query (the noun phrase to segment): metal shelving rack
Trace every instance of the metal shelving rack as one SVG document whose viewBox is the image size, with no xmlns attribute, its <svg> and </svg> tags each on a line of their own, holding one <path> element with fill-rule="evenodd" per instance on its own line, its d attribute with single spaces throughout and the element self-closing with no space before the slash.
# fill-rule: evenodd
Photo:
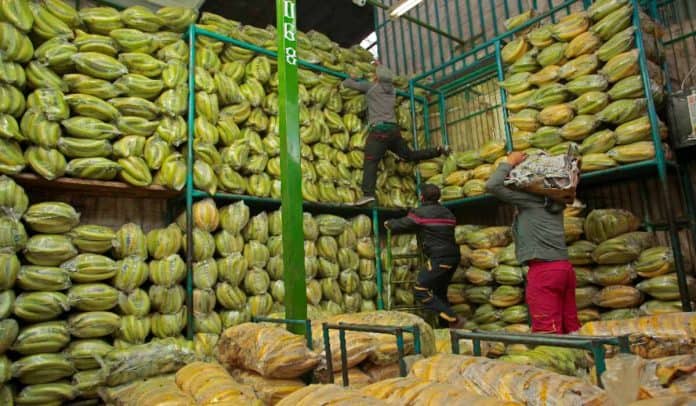
<svg viewBox="0 0 696 406">
<path fill-rule="evenodd" d="M 337 204 L 319 203 L 303 201 L 300 193 L 285 194 L 279 199 L 219 192 L 212 196 L 205 192 L 195 189 L 193 183 L 193 172 L 194 154 L 193 149 L 195 110 L 195 75 L 196 37 L 204 36 L 267 56 L 278 60 L 278 69 L 281 70 L 283 65 L 289 65 L 285 57 L 276 52 L 248 43 L 191 25 L 186 33 L 189 46 L 189 87 L 188 110 L 187 177 L 184 197 L 186 206 L 188 255 L 186 255 L 187 271 L 186 289 L 189 315 L 188 313 L 187 333 L 188 337 L 194 336 L 192 300 L 193 291 L 192 268 L 193 264 L 192 255 L 192 206 L 195 201 L 211 196 L 218 201 L 243 201 L 253 208 L 280 208 L 291 206 L 300 210 L 300 225 L 283 232 L 290 238 L 283 238 L 283 242 L 288 241 L 303 241 L 301 218 L 301 210 L 317 213 L 330 213 L 345 217 L 365 214 L 371 217 L 373 225 L 373 235 L 375 247 L 376 281 L 378 289 L 377 309 L 384 309 L 382 278 L 381 224 L 385 219 L 405 214 L 405 210 L 380 207 L 365 208 Z M 284 269 L 293 269 L 295 273 L 301 273 L 301 286 L 287 286 L 286 301 L 287 309 L 297 304 L 306 306 L 304 279 L 304 263 L 288 263 L 284 257 Z M 328 69 L 322 66 L 297 59 L 298 66 L 343 79 L 348 78 L 346 74 Z M 425 105 L 428 101 L 423 97 L 398 90 L 397 95 Z M 288 94 L 278 102 L 282 105 L 297 104 L 297 92 Z M 294 1 L 284 0 L 277 0 L 279 22 L 286 3 L 292 3 L 294 8 Z M 288 182 L 289 171 L 283 170 L 281 177 L 283 184 Z M 294 136 L 299 144 L 299 134 L 288 132 L 287 137 Z M 301 319 L 307 316 L 288 315 L 288 318 Z M 278 38 L 283 35 L 279 29 Z M 297 331 L 301 330 L 303 326 L 298 326 Z M 281 145 L 281 154 L 285 148 Z M 283 252 L 291 251 L 284 248 Z"/>
<path fill-rule="evenodd" d="M 651 84 L 648 70 L 646 53 L 643 44 L 643 35 L 640 20 L 640 11 L 644 5 L 652 19 L 658 19 L 657 10 L 657 0 L 630 0 L 633 7 L 633 24 L 635 28 L 635 41 L 639 54 L 640 71 L 643 81 L 643 89 L 647 100 L 648 114 L 652 128 L 651 138 L 655 146 L 655 157 L 649 160 L 582 174 L 581 184 L 607 185 L 620 180 L 644 178 L 648 176 L 656 176 L 659 180 L 660 188 L 658 192 L 667 218 L 667 225 L 666 229 L 674 255 L 683 311 L 692 311 L 679 235 L 679 227 L 674 212 L 674 205 L 670 198 L 668 180 L 670 173 L 680 177 L 681 185 L 680 195 L 691 218 L 696 212 L 689 180 L 676 162 L 667 160 L 660 139 L 657 111 L 650 89 Z M 409 82 L 409 92 L 411 96 L 411 109 L 414 120 L 417 113 L 413 96 L 416 89 L 422 89 L 435 98 L 439 115 L 439 132 L 442 144 L 449 144 L 446 113 L 447 97 L 464 88 L 471 87 L 486 79 L 503 80 L 503 64 L 501 56 L 502 47 L 514 34 L 549 18 L 554 22 L 557 16 L 571 13 L 572 9 L 586 9 L 592 2 L 585 0 L 568 0 L 536 16 L 520 27 L 500 34 L 480 45 L 476 46 L 436 67 L 413 77 Z M 488 194 L 449 201 L 444 204 L 452 209 L 463 209 L 494 202 L 494 198 Z M 507 111 L 504 107 L 506 100 L 506 92 L 500 88 L 500 103 L 493 107 L 502 109 L 505 144 L 508 151 L 512 150 L 511 130 L 507 120 Z M 692 220 L 688 222 L 692 237 L 696 241 L 696 225 Z M 665 75 L 666 91 L 670 91 L 666 63 L 662 67 Z M 423 115 L 427 125 L 429 119 L 428 104 L 424 104 Z M 426 143 L 430 138 L 430 127 L 426 125 Z M 649 230 L 653 226 L 648 224 Z"/>
</svg>

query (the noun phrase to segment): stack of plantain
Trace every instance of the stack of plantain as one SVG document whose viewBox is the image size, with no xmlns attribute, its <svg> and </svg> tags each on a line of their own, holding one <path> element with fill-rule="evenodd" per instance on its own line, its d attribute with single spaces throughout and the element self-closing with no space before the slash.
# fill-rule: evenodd
<svg viewBox="0 0 696 406">
<path fill-rule="evenodd" d="M 192 213 L 194 225 L 193 240 L 193 312 L 199 352 L 206 356 L 212 356 L 212 348 L 222 330 L 238 324 L 250 321 L 252 317 L 284 312 L 285 293 L 282 251 L 282 224 L 280 211 L 251 213 L 243 201 L 219 208 L 211 198 L 195 202 Z M 331 215 L 313 216 L 306 212 L 303 217 L 307 301 L 309 314 L 336 314 L 374 310 L 377 287 L 375 281 L 375 253 L 370 219 L 365 214 L 349 220 Z M 171 255 L 161 260 L 154 259 L 150 263 L 150 301 L 155 311 L 170 312 L 183 308 L 184 291 L 180 285 L 184 275 L 184 265 L 178 257 L 174 262 Z M 147 237 L 149 247 L 162 247 L 165 241 L 172 241 L 165 233 L 175 233 L 171 226 L 166 229 L 150 231 Z M 183 212 L 176 221 L 182 233 L 187 223 Z M 169 253 L 149 251 L 152 259 Z M 185 236 L 182 241 L 183 251 L 187 249 Z M 155 331 L 155 321 L 153 316 L 153 335 L 160 337 Z"/>
<path fill-rule="evenodd" d="M 507 92 L 507 106 L 512 133 L 514 149 L 530 153 L 542 149 L 553 155 L 565 152 L 570 144 L 577 144 L 583 157 L 582 170 L 588 172 L 651 159 L 655 154 L 652 132 L 636 45 L 632 6 L 628 0 L 602 0 L 594 2 L 586 11 L 578 11 L 559 18 L 558 22 L 542 24 L 525 35 L 518 35 L 502 48 L 502 59 L 506 66 L 505 80 L 499 83 Z M 641 26 L 648 70 L 647 75 L 656 109 L 661 109 L 664 98 L 664 79 L 659 66 L 663 56 L 660 46 L 661 28 L 641 11 Z M 659 121 L 659 135 L 663 141 L 668 137 L 665 125 Z"/>
<path fill-rule="evenodd" d="M 187 75 L 188 48 L 180 34 L 197 18 L 197 12 L 181 7 L 166 7 L 153 12 L 143 6 L 134 6 L 121 11 L 108 7 L 95 7 L 78 10 L 60 0 L 50 0 L 34 3 L 24 0 L 6 0 L 0 4 L 3 60 L 0 64 L 0 89 L 4 103 L 0 107 L 0 173 L 15 174 L 27 167 L 48 180 L 64 176 L 101 180 L 119 179 L 135 186 L 147 186 L 155 182 L 178 191 L 184 187 L 186 170 L 183 155 L 176 151 L 187 141 L 186 123 L 182 116 L 187 108 Z"/>
<path fill-rule="evenodd" d="M 482 195 L 486 193 L 485 183 L 497 167 L 499 163 L 505 159 L 505 142 L 496 139 L 484 143 L 477 149 L 454 152 L 446 158 L 438 158 L 422 162 L 417 165 L 421 178 L 425 182 L 439 186 L 442 192 L 442 200 L 453 200 L 465 197 L 470 197 Z"/>
<path fill-rule="evenodd" d="M 278 112 L 278 75 L 275 61 L 270 57 L 205 37 L 198 37 L 196 60 L 196 112 L 194 142 L 195 157 L 194 170 L 194 186 L 212 195 L 218 190 L 261 197 L 280 198 L 280 144 Z M 362 151 L 367 131 L 364 119 L 366 104 L 364 95 L 341 86 L 341 80 L 332 75 L 299 68 L 299 106 L 303 199 L 314 202 L 351 203 L 359 199 L 364 155 Z M 343 49 L 318 32 L 298 32 L 298 55 L 302 59 L 351 76 L 371 78 L 374 73 L 371 54 L 358 47 Z M 415 183 L 412 166 L 389 156 L 382 162 L 377 195 L 383 206 L 406 206 L 415 204 Z M 202 13 L 198 27 L 275 51 L 276 47 L 275 30 L 245 26 L 214 14 Z M 397 113 L 398 122 L 410 140 L 411 118 L 408 103 L 400 98 Z M 396 85 L 403 85 L 403 79 L 399 78 Z M 422 119 L 416 124 L 422 128 Z"/>
</svg>

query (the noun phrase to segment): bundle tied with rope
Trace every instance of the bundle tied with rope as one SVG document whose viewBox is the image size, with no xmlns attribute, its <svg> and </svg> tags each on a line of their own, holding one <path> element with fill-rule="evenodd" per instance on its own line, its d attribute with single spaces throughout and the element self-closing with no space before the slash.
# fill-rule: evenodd
<svg viewBox="0 0 696 406">
<path fill-rule="evenodd" d="M 540 195 L 561 203 L 569 204 L 573 202 L 575 198 L 577 186 L 579 182 L 581 163 L 579 149 L 571 144 L 565 154 L 554 156 L 544 153 L 527 157 L 524 161 L 511 170 L 504 183 L 506 185 L 530 193 Z"/>
</svg>

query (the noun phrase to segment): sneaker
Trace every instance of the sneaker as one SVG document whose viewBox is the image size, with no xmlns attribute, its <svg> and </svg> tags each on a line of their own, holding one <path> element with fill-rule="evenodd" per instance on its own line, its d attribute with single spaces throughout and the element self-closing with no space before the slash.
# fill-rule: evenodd
<svg viewBox="0 0 696 406">
<path fill-rule="evenodd" d="M 452 151 L 449 145 L 443 145 L 438 147 L 438 152 L 443 156 L 448 156 L 450 155 Z"/>
<path fill-rule="evenodd" d="M 375 197 L 371 196 L 364 196 L 354 203 L 354 206 L 364 206 L 370 203 L 376 202 L 375 201 Z"/>
</svg>

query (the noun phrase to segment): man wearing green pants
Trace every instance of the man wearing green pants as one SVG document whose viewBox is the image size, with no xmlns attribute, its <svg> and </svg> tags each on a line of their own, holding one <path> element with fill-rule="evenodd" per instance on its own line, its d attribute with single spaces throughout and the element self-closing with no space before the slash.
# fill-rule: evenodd
<svg viewBox="0 0 696 406">
<path fill-rule="evenodd" d="M 362 185 L 363 196 L 354 205 L 362 206 L 375 201 L 375 190 L 378 166 L 386 151 L 390 150 L 402 159 L 409 161 L 418 161 L 430 159 L 449 152 L 449 148 L 445 146 L 414 151 L 408 145 L 401 135 L 395 116 L 396 93 L 393 83 L 393 74 L 388 68 L 378 65 L 376 71 L 376 78 L 374 82 L 365 82 L 350 78 L 343 81 L 343 86 L 352 89 L 365 93 L 367 99 L 369 131 L 364 150 L 363 180 Z"/>
</svg>

